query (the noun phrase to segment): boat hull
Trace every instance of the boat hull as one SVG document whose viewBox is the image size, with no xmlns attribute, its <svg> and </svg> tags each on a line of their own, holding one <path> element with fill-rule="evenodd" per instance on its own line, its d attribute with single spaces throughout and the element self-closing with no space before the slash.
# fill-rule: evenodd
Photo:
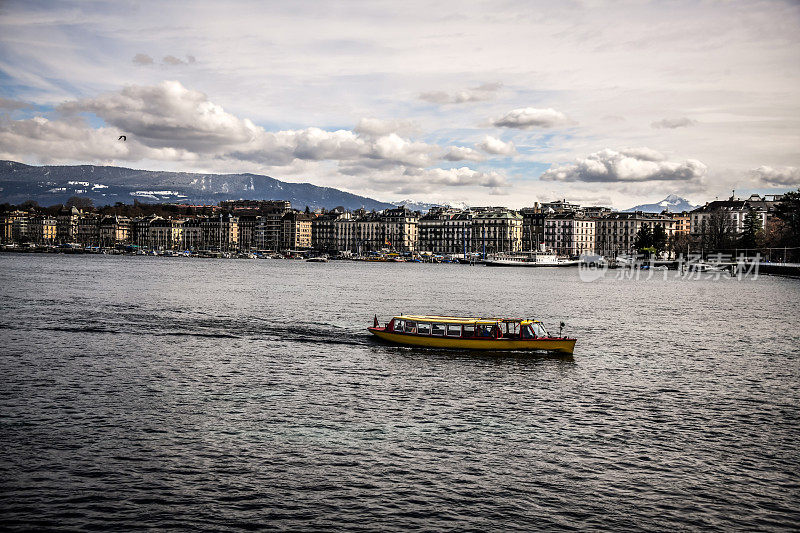
<svg viewBox="0 0 800 533">
<path fill-rule="evenodd" d="M 511 339 L 492 339 L 476 338 L 472 339 L 419 335 L 385 331 L 385 328 L 367 328 L 371 333 L 382 340 L 396 344 L 434 348 L 494 351 L 517 351 L 521 350 L 536 351 L 550 351 L 573 355 L 576 339 L 566 338 Z"/>
<path fill-rule="evenodd" d="M 580 261 L 562 261 L 554 263 L 548 262 L 534 262 L 491 260 L 485 260 L 484 263 L 486 266 L 505 267 L 536 267 L 540 268 L 549 267 L 560 267 L 577 266 Z"/>
</svg>

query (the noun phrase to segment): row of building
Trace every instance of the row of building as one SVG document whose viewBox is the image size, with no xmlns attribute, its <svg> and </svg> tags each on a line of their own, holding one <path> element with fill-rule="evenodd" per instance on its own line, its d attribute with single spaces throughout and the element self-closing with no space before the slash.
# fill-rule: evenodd
<svg viewBox="0 0 800 533">
<path fill-rule="evenodd" d="M 748 213 L 758 214 L 764 228 L 781 197 L 759 197 L 755 195 L 746 200 L 734 199 L 712 202 L 691 212 L 673 213 L 614 212 L 604 207 L 584 207 L 563 201 L 540 204 L 518 210 L 501 207 L 476 207 L 465 209 L 437 207 L 424 214 L 400 207 L 379 212 L 347 211 L 342 208 L 316 213 L 294 211 L 288 202 L 227 202 L 217 213 L 209 215 L 165 217 L 153 215 L 133 218 L 82 211 L 74 207 L 62 210 L 56 215 L 39 214 L 18 210 L 0 215 L 3 243 L 28 242 L 42 245 L 77 244 L 84 246 L 112 247 L 122 245 L 133 245 L 150 249 L 211 250 L 316 250 L 320 252 L 362 254 L 387 249 L 399 252 L 446 254 L 492 253 L 547 249 L 566 256 L 588 253 L 610 256 L 633 252 L 637 233 L 644 226 L 654 229 L 659 224 L 668 237 L 683 234 L 700 238 L 707 233 L 714 219 L 723 216 L 732 233 L 744 231 L 744 222 Z"/>
</svg>

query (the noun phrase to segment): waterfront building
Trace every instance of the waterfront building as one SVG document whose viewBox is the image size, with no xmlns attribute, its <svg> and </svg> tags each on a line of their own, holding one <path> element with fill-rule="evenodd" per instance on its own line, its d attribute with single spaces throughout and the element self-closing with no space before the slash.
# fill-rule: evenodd
<svg viewBox="0 0 800 533">
<path fill-rule="evenodd" d="M 281 236 L 283 231 L 283 217 L 286 213 L 281 211 L 264 214 L 258 217 L 254 231 L 256 247 L 260 250 L 265 250 L 276 251 L 280 249 L 282 240 Z"/>
<path fill-rule="evenodd" d="M 123 216 L 113 215 L 102 217 L 100 224 L 99 230 L 100 240 L 101 247 L 113 247 L 119 244 L 125 244 L 130 242 L 131 236 L 131 222 L 129 218 Z"/>
<path fill-rule="evenodd" d="M 545 220 L 544 240 L 546 248 L 552 250 L 559 255 L 570 256 L 595 253 L 595 238 L 596 224 L 595 220 L 580 215 L 573 212 L 565 212 L 553 215 Z"/>
<path fill-rule="evenodd" d="M 249 251 L 257 248 L 256 235 L 257 234 L 256 229 L 260 217 L 253 214 L 242 214 L 238 216 L 238 223 L 237 227 L 238 235 L 238 243 L 239 249 Z"/>
<path fill-rule="evenodd" d="M 761 196 L 754 194 L 744 200 L 732 197 L 727 200 L 709 202 L 689 213 L 690 235 L 704 248 L 709 241 L 718 241 L 720 236 L 736 236 L 744 232 L 746 218 L 751 213 L 760 218 L 762 228 L 766 227 L 769 218 L 781 199 L 782 195 L 771 195 Z"/>
<path fill-rule="evenodd" d="M 462 255 L 479 251 L 471 245 L 474 241 L 474 221 L 472 212 L 468 210 L 464 210 L 454 214 L 452 217 L 445 221 L 443 230 L 441 252 L 445 254 Z"/>
<path fill-rule="evenodd" d="M 393 243 L 387 240 L 386 231 L 380 216 L 374 213 L 370 213 L 359 218 L 356 222 L 356 240 L 357 242 L 356 251 L 361 253 L 368 252 L 379 251 L 383 249 L 389 249 Z"/>
<path fill-rule="evenodd" d="M 196 218 L 189 218 L 183 221 L 182 234 L 182 242 L 181 249 L 183 250 L 198 251 L 204 249 L 202 219 L 194 217 Z"/>
<path fill-rule="evenodd" d="M 522 250 L 522 233 L 523 217 L 515 211 L 501 207 L 479 207 L 469 209 L 472 213 L 472 250 L 485 254 L 504 252 L 517 252 Z"/>
<path fill-rule="evenodd" d="M 312 230 L 312 217 L 308 214 L 292 211 L 282 215 L 281 250 L 303 250 L 311 248 L 312 240 L 311 234 Z"/>
<path fill-rule="evenodd" d="M 94 213 L 83 213 L 78 220 L 76 237 L 77 243 L 78 243 L 85 247 L 96 247 L 100 246 L 100 218 L 98 214 Z"/>
<path fill-rule="evenodd" d="M 439 255 L 446 254 L 462 254 L 471 251 L 472 229 L 472 217 L 470 212 L 448 207 L 434 207 L 425 215 L 418 218 L 418 250 Z"/>
<path fill-rule="evenodd" d="M 152 221 L 161 218 L 154 215 L 150 215 L 146 217 L 137 217 L 130 221 L 130 242 L 140 248 L 145 248 L 148 246 L 149 234 L 149 227 Z"/>
<path fill-rule="evenodd" d="M 634 254 L 636 235 L 643 226 L 647 226 L 652 230 L 658 224 L 662 225 L 668 238 L 674 234 L 675 228 L 675 221 L 671 218 L 665 216 L 638 211 L 636 212 L 615 212 L 603 218 L 595 220 L 596 243 L 595 247 L 596 253 L 609 257 L 615 257 L 620 254 Z"/>
<path fill-rule="evenodd" d="M 337 251 L 358 252 L 357 233 L 357 223 L 353 215 L 339 218 L 334 221 L 334 227 L 336 246 Z"/>
<path fill-rule="evenodd" d="M 228 214 L 224 215 L 220 214 L 219 216 L 203 217 L 201 223 L 203 246 L 211 250 L 226 251 L 236 250 L 238 247 L 238 217 Z"/>
<path fill-rule="evenodd" d="M 56 242 L 57 236 L 57 221 L 55 217 L 44 214 L 29 217 L 28 236 L 31 242 L 41 245 L 52 245 Z"/>
<path fill-rule="evenodd" d="M 440 247 L 444 230 L 444 222 L 452 217 L 454 213 L 442 207 L 434 207 L 425 214 L 420 217 L 418 223 L 418 232 L 419 238 L 418 247 L 420 251 L 438 254 L 446 253 Z"/>
<path fill-rule="evenodd" d="M 80 210 L 73 206 L 68 208 L 62 208 L 57 215 L 57 226 L 56 230 L 57 234 L 57 242 L 63 244 L 76 242 L 77 234 L 78 221 L 83 213 Z"/>
<path fill-rule="evenodd" d="M 519 212 L 523 216 L 522 250 L 533 251 L 537 250 L 544 244 L 545 220 L 554 215 L 555 211 L 550 207 L 543 209 L 537 204 L 533 207 L 522 208 Z"/>
<path fill-rule="evenodd" d="M 674 221 L 674 235 L 688 235 L 690 232 L 690 215 L 687 211 L 676 213 L 670 212 L 665 210 L 661 212 L 661 216 L 664 216 L 670 218 Z"/>
<path fill-rule="evenodd" d="M 150 222 L 148 230 L 148 248 L 155 250 L 172 250 L 179 249 L 183 243 L 183 221 L 174 219 L 166 219 L 158 217 Z"/>
<path fill-rule="evenodd" d="M 323 213 L 312 220 L 312 249 L 328 253 L 333 253 L 338 252 L 336 232 L 336 220 L 351 219 L 351 214 L 345 211 L 343 207 L 336 207 L 333 210 Z"/>
<path fill-rule="evenodd" d="M 28 229 L 28 213 L 20 210 L 4 213 L 2 217 L 2 243 L 20 242 L 27 239 Z"/>
<path fill-rule="evenodd" d="M 12 228 L 13 222 L 10 217 L 11 213 L 2 213 L 0 216 L 0 243 L 9 243 L 13 242 L 12 235 Z"/>
<path fill-rule="evenodd" d="M 419 240 L 418 227 L 419 217 L 417 213 L 412 211 L 402 206 L 397 208 L 387 209 L 382 212 L 381 219 L 385 240 L 394 251 L 401 252 L 416 252 Z"/>
</svg>

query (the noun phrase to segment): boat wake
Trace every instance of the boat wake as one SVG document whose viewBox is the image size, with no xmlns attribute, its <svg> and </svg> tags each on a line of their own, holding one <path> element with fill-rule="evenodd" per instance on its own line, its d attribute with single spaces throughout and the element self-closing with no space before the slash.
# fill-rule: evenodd
<svg viewBox="0 0 800 533">
<path fill-rule="evenodd" d="M 258 318 L 244 319 L 229 317 L 194 317 L 170 316 L 168 321 L 161 317 L 133 313 L 121 320 L 121 316 L 109 317 L 97 313 L 93 316 L 84 316 L 73 321 L 68 325 L 46 325 L 34 329 L 68 334 L 87 335 L 125 335 L 185 338 L 205 338 L 240 339 L 252 341 L 262 340 L 295 343 L 349 345 L 365 346 L 371 343 L 370 337 L 366 332 L 317 323 L 297 323 L 286 325 L 272 321 Z"/>
</svg>

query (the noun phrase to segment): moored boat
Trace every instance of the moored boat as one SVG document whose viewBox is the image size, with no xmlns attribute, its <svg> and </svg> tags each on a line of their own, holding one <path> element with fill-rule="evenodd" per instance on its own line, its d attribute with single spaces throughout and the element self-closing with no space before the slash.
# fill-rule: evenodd
<svg viewBox="0 0 800 533">
<path fill-rule="evenodd" d="M 383 340 L 397 344 L 438 348 L 502 351 L 517 350 L 541 350 L 573 354 L 576 338 L 551 336 L 538 320 L 511 318 L 491 318 L 409 315 L 400 315 L 392 318 L 390 322 L 380 327 L 376 316 L 374 326 L 367 329 L 374 335 Z"/>
<path fill-rule="evenodd" d="M 555 254 L 542 252 L 519 252 L 515 253 L 501 253 L 490 255 L 483 261 L 486 266 L 507 266 L 530 267 L 553 267 L 574 266 L 578 265 L 579 261 L 560 258 Z"/>
</svg>

